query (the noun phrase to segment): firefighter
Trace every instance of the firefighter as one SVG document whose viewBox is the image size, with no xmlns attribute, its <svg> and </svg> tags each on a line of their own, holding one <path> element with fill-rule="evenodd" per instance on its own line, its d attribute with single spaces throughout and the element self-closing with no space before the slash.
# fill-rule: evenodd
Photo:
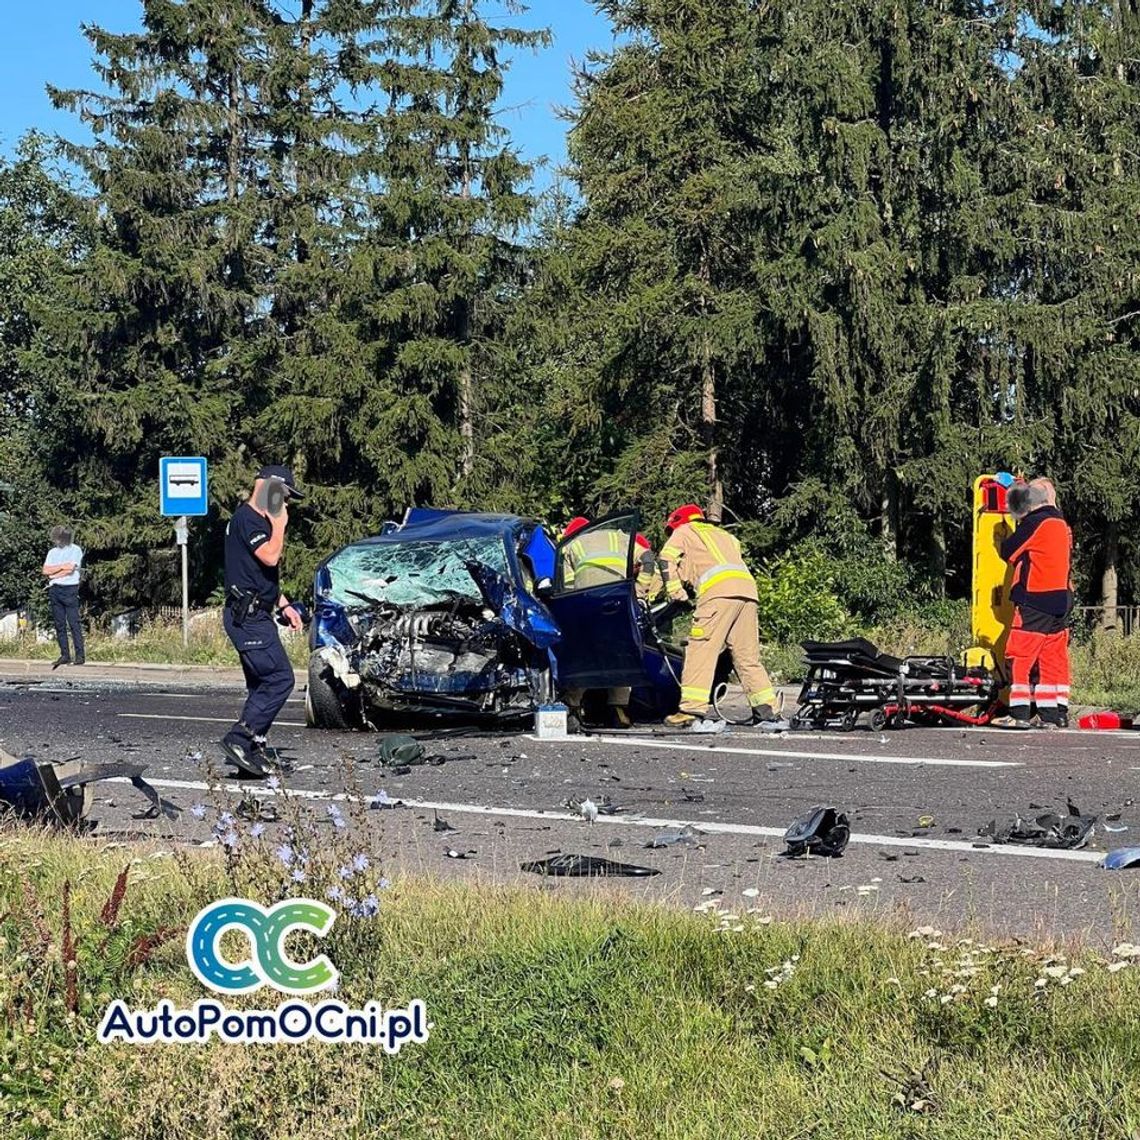
<svg viewBox="0 0 1140 1140">
<path fill-rule="evenodd" d="M 567 543 L 590 525 L 590 519 L 578 515 L 567 523 L 562 535 L 563 587 L 567 589 L 586 589 L 626 579 L 627 569 L 628 534 L 620 530 L 599 528 Z M 617 686 L 607 689 L 607 702 L 613 726 L 628 729 L 633 723 L 629 713 L 631 690 L 628 686 Z M 572 686 L 564 691 L 565 702 L 580 720 L 584 719 L 582 706 L 587 689 Z"/>
<path fill-rule="evenodd" d="M 757 586 L 743 559 L 738 541 L 727 531 L 706 521 L 702 509 L 692 503 L 677 508 L 666 521 L 667 541 L 660 551 L 659 562 L 667 596 L 677 601 L 686 599 L 686 586 L 696 600 L 693 624 L 684 658 L 679 711 L 664 720 L 671 727 L 687 727 L 707 715 L 717 662 L 726 645 L 753 711 L 753 723 L 785 727 L 775 711 L 777 696 L 760 658 Z"/>
<path fill-rule="evenodd" d="M 1071 565 L 1072 533 L 1056 503 L 1055 489 L 1047 479 L 1011 487 L 1006 501 L 1017 528 L 1001 543 L 1000 554 L 1013 569 L 1011 596 L 1015 607 L 1014 621 L 1004 650 L 1010 682 L 1009 714 L 992 722 L 999 727 L 1056 729 L 1066 725 L 1069 691 L 1068 618 L 1072 608 Z M 1036 703 L 1038 713 L 1031 719 L 1031 703 Z M 1033 687 L 1031 676 L 1036 668 L 1038 681 Z"/>
<path fill-rule="evenodd" d="M 639 533 L 635 536 L 635 576 L 636 596 L 640 602 L 648 604 L 663 592 L 664 586 L 660 571 L 650 543 L 643 534 Z"/>
</svg>

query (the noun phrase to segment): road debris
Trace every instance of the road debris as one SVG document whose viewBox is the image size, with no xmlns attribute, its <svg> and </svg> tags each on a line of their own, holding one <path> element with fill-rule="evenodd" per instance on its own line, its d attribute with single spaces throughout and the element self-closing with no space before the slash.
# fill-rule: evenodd
<svg viewBox="0 0 1140 1140">
<path fill-rule="evenodd" d="M 598 816 L 599 812 L 598 806 L 592 800 L 587 797 L 577 804 L 577 811 L 590 824 L 594 823 Z"/>
<path fill-rule="evenodd" d="M 458 830 L 439 814 L 437 809 L 434 814 L 433 825 L 433 830 L 438 833 Z"/>
<path fill-rule="evenodd" d="M 1056 813 L 1047 813 L 1027 820 L 1019 815 L 999 828 L 994 820 L 978 830 L 979 836 L 998 844 L 1028 845 L 1054 849 L 1077 849 L 1085 846 L 1093 835 L 1097 817 L 1081 815 L 1071 802 L 1067 805 L 1070 810 L 1069 815 L 1061 816 Z"/>
<path fill-rule="evenodd" d="M 663 832 L 657 835 L 643 846 L 649 849 L 665 848 L 674 846 L 701 847 L 706 833 L 691 825 L 686 825 L 676 830 Z"/>
<path fill-rule="evenodd" d="M 406 734 L 389 734 L 380 739 L 378 751 L 380 762 L 386 766 L 404 766 L 424 762 L 425 750 L 421 742 Z"/>
<path fill-rule="evenodd" d="M 573 797 L 563 802 L 563 806 L 593 823 L 599 815 L 613 816 L 621 813 L 623 809 L 613 803 L 610 797 L 604 795 L 598 797 L 596 801 L 589 797 L 578 799 Z"/>
<path fill-rule="evenodd" d="M 850 828 L 847 814 L 832 806 L 818 805 L 809 810 L 807 814 L 793 822 L 785 832 L 784 839 L 787 844 L 786 857 L 795 858 L 808 854 L 827 857 L 838 857 L 842 855 L 850 837 Z"/>
<path fill-rule="evenodd" d="M 380 789 L 378 793 L 369 800 L 369 807 L 376 810 L 383 809 L 390 809 L 405 806 L 403 801 L 391 798 L 384 789 Z"/>
<path fill-rule="evenodd" d="M 1109 870 L 1132 869 L 1140 866 L 1140 847 L 1117 848 L 1105 855 L 1100 865 L 1105 869 Z"/>
<path fill-rule="evenodd" d="M 171 820 L 178 819 L 181 809 L 161 797 L 151 784 L 144 779 L 145 766 L 127 763 L 84 764 L 75 758 L 60 763 L 38 762 L 32 757 L 17 758 L 0 749 L 0 806 L 7 806 L 21 819 L 58 826 L 82 827 L 94 801 L 92 784 L 108 779 L 126 779 L 148 800 L 149 808 L 134 819 L 157 819 L 160 815 Z"/>
<path fill-rule="evenodd" d="M 240 818 L 250 822 L 276 822 L 279 818 L 279 814 L 275 805 L 261 800 L 251 794 L 246 794 L 235 808 L 235 814 Z"/>
<path fill-rule="evenodd" d="M 555 877 L 648 877 L 660 874 L 657 869 L 616 862 L 602 857 L 577 854 L 557 854 L 544 859 L 519 864 L 522 871 Z"/>
<path fill-rule="evenodd" d="M 728 729 L 728 725 L 726 721 L 722 720 L 703 718 L 699 718 L 693 722 L 687 730 L 689 733 L 698 734 L 719 734 L 723 733 Z"/>
</svg>

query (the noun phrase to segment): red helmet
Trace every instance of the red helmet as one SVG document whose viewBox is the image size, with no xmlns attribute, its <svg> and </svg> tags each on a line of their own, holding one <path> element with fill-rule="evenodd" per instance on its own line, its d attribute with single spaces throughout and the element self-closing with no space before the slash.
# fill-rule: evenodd
<svg viewBox="0 0 1140 1140">
<path fill-rule="evenodd" d="M 667 519 L 665 525 L 667 530 L 673 530 L 692 521 L 705 518 L 704 512 L 698 505 L 690 503 L 680 506 L 671 513 Z"/>
<path fill-rule="evenodd" d="M 637 533 L 634 540 L 636 548 L 647 551 L 651 550 L 651 545 L 646 537 L 642 533 Z"/>
<path fill-rule="evenodd" d="M 567 523 L 562 534 L 563 539 L 569 538 L 591 524 L 590 520 L 583 516 L 576 516 Z"/>
</svg>

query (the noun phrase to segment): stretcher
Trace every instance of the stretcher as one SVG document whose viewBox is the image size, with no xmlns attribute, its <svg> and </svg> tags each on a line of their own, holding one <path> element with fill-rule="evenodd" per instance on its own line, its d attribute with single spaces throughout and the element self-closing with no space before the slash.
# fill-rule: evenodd
<svg viewBox="0 0 1140 1140">
<path fill-rule="evenodd" d="M 862 716 L 873 731 L 910 724 L 953 724 L 986 725 L 999 712 L 1000 679 L 986 665 L 965 665 L 949 657 L 916 656 L 900 658 L 885 654 L 864 638 L 833 642 L 804 641 L 806 673 L 792 727 L 852 731 Z"/>
</svg>

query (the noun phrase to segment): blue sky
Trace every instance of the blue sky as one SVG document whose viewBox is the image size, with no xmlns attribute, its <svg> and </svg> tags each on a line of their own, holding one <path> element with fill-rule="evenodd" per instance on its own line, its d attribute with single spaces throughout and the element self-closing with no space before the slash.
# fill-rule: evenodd
<svg viewBox="0 0 1140 1140">
<path fill-rule="evenodd" d="M 141 0 L 41 0 L 10 5 L 5 15 L 5 33 L 0 51 L 0 153 L 10 153 L 23 133 L 32 127 L 79 141 L 87 136 L 77 117 L 53 110 L 44 89 L 45 84 L 92 89 L 99 81 L 91 69 L 90 47 L 80 30 L 80 23 L 96 24 L 112 31 L 129 31 L 139 27 Z M 547 156 L 553 165 L 537 177 L 540 184 L 548 183 L 554 166 L 564 158 L 564 123 L 556 117 L 556 107 L 570 103 L 570 60 L 583 58 L 589 48 L 609 49 L 613 41 L 610 26 L 587 0 L 532 0 L 528 13 L 511 21 L 520 27 L 549 27 L 554 37 L 553 45 L 533 56 L 525 52 L 513 61 L 507 80 L 500 119 L 528 160 Z"/>
</svg>

